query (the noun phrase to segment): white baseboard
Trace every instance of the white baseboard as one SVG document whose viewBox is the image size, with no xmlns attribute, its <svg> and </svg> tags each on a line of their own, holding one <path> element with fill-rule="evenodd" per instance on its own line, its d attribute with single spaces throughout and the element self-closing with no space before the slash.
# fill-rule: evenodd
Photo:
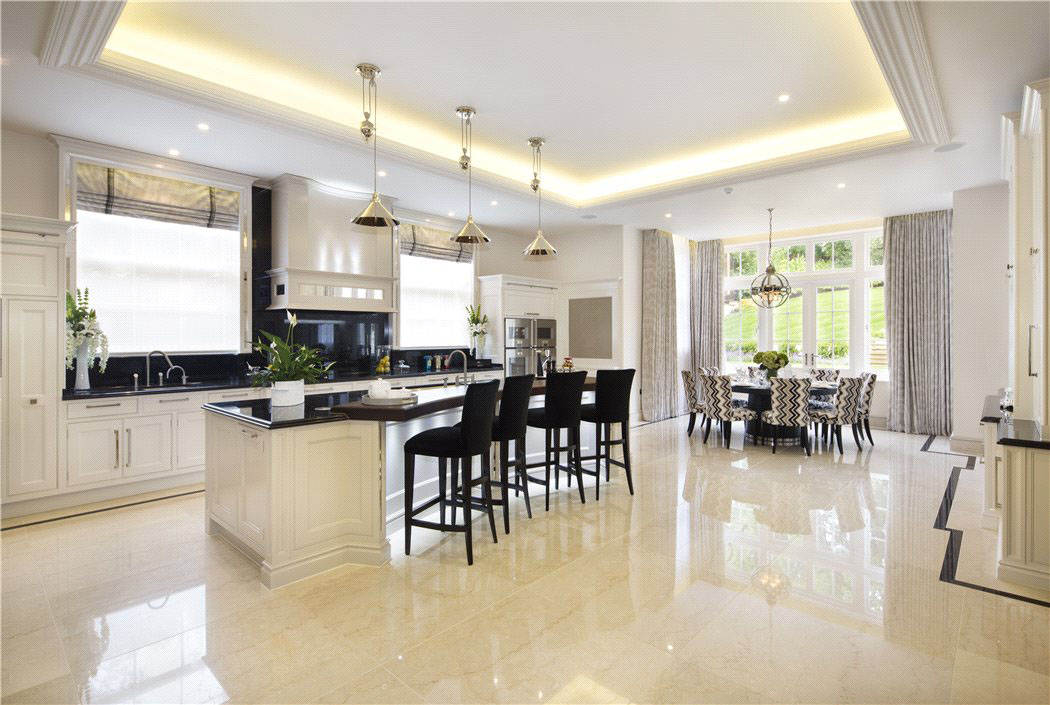
<svg viewBox="0 0 1050 705">
<path fill-rule="evenodd" d="M 204 469 L 198 471 L 150 479 L 137 482 L 83 490 L 18 501 L 9 501 L 3 504 L 2 513 L 5 519 L 46 512 L 120 499 L 136 501 L 138 495 L 204 483 Z"/>
</svg>

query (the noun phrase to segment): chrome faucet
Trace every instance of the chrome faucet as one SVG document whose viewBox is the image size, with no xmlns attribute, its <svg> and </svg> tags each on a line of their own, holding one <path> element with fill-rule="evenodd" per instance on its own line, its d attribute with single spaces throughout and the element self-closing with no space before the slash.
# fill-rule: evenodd
<svg viewBox="0 0 1050 705">
<path fill-rule="evenodd" d="M 186 386 L 188 379 L 185 369 L 181 365 L 176 365 L 170 366 L 165 375 L 166 378 L 170 378 L 171 373 L 176 370 L 179 370 L 181 374 L 181 384 Z"/>
<path fill-rule="evenodd" d="M 156 354 L 160 354 L 168 365 L 168 373 L 174 366 L 167 354 L 159 350 L 153 350 L 147 354 L 145 362 L 146 366 L 146 386 L 151 387 L 151 374 L 150 376 L 151 360 L 152 356 Z M 159 375 L 158 383 L 163 386 L 163 377 Z M 184 377 L 185 379 L 185 373 L 183 373 Z"/>
<path fill-rule="evenodd" d="M 462 384 L 465 385 L 469 383 L 469 380 L 467 372 L 468 366 L 468 358 L 466 353 L 460 349 L 456 349 L 449 356 L 449 365 L 451 362 L 451 358 L 458 353 L 463 356 L 463 363 Z M 457 374 L 455 378 L 455 383 L 458 387 L 460 383 L 460 375 Z"/>
</svg>

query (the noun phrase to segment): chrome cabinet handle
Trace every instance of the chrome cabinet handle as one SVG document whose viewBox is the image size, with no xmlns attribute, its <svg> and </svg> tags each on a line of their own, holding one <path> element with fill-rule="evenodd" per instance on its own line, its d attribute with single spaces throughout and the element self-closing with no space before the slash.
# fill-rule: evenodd
<svg viewBox="0 0 1050 705">
<path fill-rule="evenodd" d="M 165 403 L 182 402 L 189 401 L 189 397 L 185 398 L 173 399 L 163 399 L 159 400 L 159 403 Z"/>
<path fill-rule="evenodd" d="M 994 505 L 996 509 L 1000 509 L 1002 506 L 999 497 L 999 478 L 1001 457 L 995 457 L 994 468 L 994 476 L 993 480 L 994 484 L 994 490 L 993 494 L 994 500 Z"/>
<path fill-rule="evenodd" d="M 119 401 L 115 403 L 97 404 L 88 404 L 84 407 L 90 409 L 97 408 L 101 408 L 118 407 L 121 405 Z"/>
<path fill-rule="evenodd" d="M 119 469 L 119 459 L 120 455 L 119 444 L 119 430 L 114 429 L 115 444 L 115 448 L 114 469 Z"/>
<path fill-rule="evenodd" d="M 131 433 L 131 429 L 126 429 L 126 450 L 125 467 L 130 467 L 131 453 L 131 443 L 130 439 Z"/>
<path fill-rule="evenodd" d="M 1028 377 L 1037 377 L 1039 372 L 1033 372 L 1032 366 L 1033 356 L 1032 346 L 1033 344 L 1033 331 L 1038 327 L 1034 324 L 1030 324 L 1028 327 Z"/>
</svg>

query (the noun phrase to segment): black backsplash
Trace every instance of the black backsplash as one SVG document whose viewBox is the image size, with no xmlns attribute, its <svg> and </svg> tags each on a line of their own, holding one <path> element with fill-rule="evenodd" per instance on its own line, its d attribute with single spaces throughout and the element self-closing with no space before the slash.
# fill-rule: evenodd
<svg viewBox="0 0 1050 705">
<path fill-rule="evenodd" d="M 318 349 L 326 360 L 335 363 L 331 371 L 338 376 L 370 373 L 381 355 L 389 351 L 390 335 L 390 315 L 382 313 L 295 310 L 298 324 L 295 330 L 295 342 L 305 344 Z M 266 331 L 283 338 L 288 330 L 287 312 L 283 310 L 257 311 L 254 316 L 255 339 L 259 338 L 259 331 Z"/>
<path fill-rule="evenodd" d="M 185 369 L 190 381 L 224 381 L 246 375 L 248 359 L 253 356 L 245 354 L 174 354 L 169 356 L 173 364 L 181 366 Z M 138 373 L 139 386 L 146 387 L 145 355 L 137 355 L 130 357 L 110 357 L 105 374 L 99 372 L 97 365 L 89 369 L 89 380 L 93 388 L 102 387 L 129 386 L 133 384 L 133 374 Z M 158 372 L 164 372 L 168 369 L 167 364 L 160 355 L 154 355 L 151 362 L 151 373 L 155 384 Z M 66 370 L 66 389 L 73 389 L 75 382 L 75 370 Z M 178 383 L 180 377 L 176 371 L 167 381 L 168 384 Z"/>
</svg>

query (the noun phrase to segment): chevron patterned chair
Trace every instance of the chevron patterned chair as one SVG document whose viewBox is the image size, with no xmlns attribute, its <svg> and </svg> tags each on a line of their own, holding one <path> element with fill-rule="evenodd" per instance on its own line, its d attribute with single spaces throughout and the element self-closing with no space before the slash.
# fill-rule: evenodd
<svg viewBox="0 0 1050 705">
<path fill-rule="evenodd" d="M 703 441 L 706 445 L 710 433 L 712 420 L 718 420 L 721 427 L 725 448 L 730 447 L 732 423 L 736 421 L 756 420 L 757 414 L 754 410 L 734 404 L 732 396 L 732 377 L 724 375 L 703 375 L 700 380 L 704 395 L 704 411 L 707 417 Z"/>
<path fill-rule="evenodd" d="M 809 376 L 812 381 L 837 383 L 840 375 L 840 371 L 836 369 L 829 369 L 811 368 L 809 371 Z M 809 402 L 809 411 L 831 411 L 834 403 L 826 399 L 815 398 L 811 398 Z"/>
<path fill-rule="evenodd" d="M 697 414 L 701 414 L 701 427 L 706 421 L 706 412 L 704 406 L 704 399 L 699 393 L 693 373 L 687 370 L 681 370 L 684 384 L 688 409 L 690 414 L 687 435 L 691 436 L 695 425 Z M 701 377 L 705 375 L 718 375 L 718 367 L 699 367 L 698 372 Z"/>
<path fill-rule="evenodd" d="M 859 411 L 860 417 L 858 423 L 862 425 L 863 429 L 862 438 L 864 432 L 873 447 L 874 443 L 870 429 L 870 412 L 877 375 L 873 373 L 866 372 L 861 374 L 861 378 L 865 380 L 865 384 L 859 406 Z"/>
<path fill-rule="evenodd" d="M 852 425 L 855 439 L 859 450 L 862 446 L 858 433 L 857 424 L 860 418 L 860 406 L 865 380 L 861 377 L 842 377 L 839 382 L 833 409 L 829 411 L 820 410 L 809 412 L 813 420 L 820 423 L 826 428 L 830 427 L 833 441 L 837 441 L 839 452 L 843 454 L 843 448 L 841 431 L 843 425 Z"/>
<path fill-rule="evenodd" d="M 783 378 L 770 379 L 770 400 L 771 408 L 762 412 L 761 419 L 764 425 L 774 426 L 773 434 L 772 453 L 776 452 L 780 426 L 800 429 L 801 441 L 807 456 L 811 455 L 810 443 L 808 429 L 810 421 L 809 400 L 811 380 L 804 378 Z"/>
</svg>

